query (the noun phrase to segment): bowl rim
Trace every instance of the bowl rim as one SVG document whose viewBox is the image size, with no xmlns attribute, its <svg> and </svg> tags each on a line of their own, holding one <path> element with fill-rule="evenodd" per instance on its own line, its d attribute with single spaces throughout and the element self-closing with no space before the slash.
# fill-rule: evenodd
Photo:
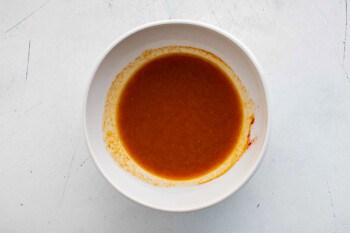
<svg viewBox="0 0 350 233">
<path fill-rule="evenodd" d="M 83 111 L 85 141 L 95 165 L 103 176 L 110 184 L 113 187 L 129 199 L 137 203 L 150 208 L 163 211 L 172 212 L 185 212 L 194 211 L 210 207 L 226 199 L 241 189 L 250 180 L 257 170 L 261 163 L 265 155 L 270 137 L 270 107 L 268 90 L 264 74 L 261 66 L 254 54 L 248 49 L 249 48 L 233 35 L 215 26 L 205 23 L 193 20 L 182 20 L 161 20 L 141 25 L 130 30 L 119 37 L 108 46 L 97 61 L 89 77 L 88 83 L 85 92 Z M 195 26 L 210 30 L 219 34 L 227 38 L 242 50 L 243 53 L 249 58 L 257 72 L 262 84 L 262 87 L 265 95 L 267 119 L 266 124 L 266 134 L 262 149 L 260 150 L 257 161 L 248 174 L 238 185 L 237 188 L 233 189 L 225 195 L 213 199 L 212 201 L 204 203 L 195 207 L 176 209 L 169 208 L 150 205 L 148 203 L 130 196 L 113 183 L 99 163 L 97 162 L 96 157 L 92 149 L 87 129 L 86 115 L 87 103 L 88 98 L 92 83 L 98 69 L 105 58 L 112 49 L 123 40 L 135 33 L 143 30 L 157 26 L 162 26 L 169 24 L 174 24 Z"/>
</svg>

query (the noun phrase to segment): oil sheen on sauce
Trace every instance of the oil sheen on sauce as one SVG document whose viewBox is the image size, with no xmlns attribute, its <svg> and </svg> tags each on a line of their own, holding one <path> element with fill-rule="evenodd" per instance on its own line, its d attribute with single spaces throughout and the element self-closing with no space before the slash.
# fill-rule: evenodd
<svg viewBox="0 0 350 233">
<path fill-rule="evenodd" d="M 226 73 L 215 64 L 206 59 L 190 54 L 178 54 L 174 53 L 158 57 L 144 64 L 136 71 L 131 76 L 121 90 L 116 111 L 116 125 L 121 142 L 132 159 L 145 170 L 159 177 L 174 180 L 186 180 L 201 176 L 208 173 L 216 168 L 225 161 L 234 148 L 241 135 L 244 112 L 242 100 L 237 89 Z"/>
</svg>

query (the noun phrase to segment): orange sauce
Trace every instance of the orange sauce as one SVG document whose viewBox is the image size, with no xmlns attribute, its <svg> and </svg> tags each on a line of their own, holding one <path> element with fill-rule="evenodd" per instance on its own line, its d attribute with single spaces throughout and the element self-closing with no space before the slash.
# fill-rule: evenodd
<svg viewBox="0 0 350 233">
<path fill-rule="evenodd" d="M 186 180 L 201 176 L 208 173 L 216 168 L 226 160 L 234 148 L 240 137 L 244 118 L 244 111 L 241 98 L 238 91 L 226 73 L 213 63 L 198 56 L 187 54 L 168 54 L 152 60 L 142 65 L 128 80 L 121 92 L 116 111 L 116 121 L 120 140 L 131 158 L 145 170 L 157 176 L 174 180 Z"/>
</svg>

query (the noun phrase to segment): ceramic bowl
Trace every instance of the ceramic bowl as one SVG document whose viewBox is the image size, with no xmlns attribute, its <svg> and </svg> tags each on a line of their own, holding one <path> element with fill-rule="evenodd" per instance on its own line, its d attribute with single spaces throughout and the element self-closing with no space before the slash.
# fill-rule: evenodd
<svg viewBox="0 0 350 233">
<path fill-rule="evenodd" d="M 192 21 L 173 21 L 161 21 L 141 26 L 125 34 L 110 45 L 99 60 L 92 74 L 86 97 L 84 113 L 86 140 L 93 159 L 100 171 L 113 187 L 129 198 L 143 205 L 160 210 L 181 212 L 201 209 L 210 206 L 223 200 L 241 188 L 256 171 L 263 158 L 267 143 L 269 133 L 269 121 L 267 93 L 261 68 L 253 54 L 235 37 L 214 26 Z M 157 187 L 146 183 L 126 172 L 113 160 L 106 148 L 103 138 L 102 124 L 106 94 L 112 82 L 118 73 L 130 62 L 146 50 L 171 45 L 177 45 L 190 46 L 210 51 L 224 60 L 240 78 L 256 105 L 255 116 L 255 121 L 250 135 L 255 141 L 232 168 L 223 175 L 207 183 L 188 187 Z"/>
</svg>

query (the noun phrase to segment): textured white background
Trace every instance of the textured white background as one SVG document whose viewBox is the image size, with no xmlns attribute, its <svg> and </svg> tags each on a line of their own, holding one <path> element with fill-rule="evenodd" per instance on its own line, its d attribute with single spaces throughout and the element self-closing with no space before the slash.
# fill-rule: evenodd
<svg viewBox="0 0 350 233">
<path fill-rule="evenodd" d="M 184 232 L 300 232 L 310 233 L 337 232 L 350 233 L 350 10 L 350 6 L 343 0 L 316 1 L 244 0 L 181 1 L 53 0 L 0 0 L 0 232 L 147 232 L 151 233 Z M 155 211 L 131 202 L 112 188 L 105 180 L 92 162 L 85 144 L 82 119 L 83 100 L 91 70 L 106 47 L 124 33 L 137 26 L 160 19 L 193 19 L 213 24 L 235 35 L 251 49 L 263 66 L 270 93 L 272 126 L 270 144 L 264 161 L 255 176 L 238 193 L 216 206 L 203 210 L 184 214 Z"/>
</svg>

